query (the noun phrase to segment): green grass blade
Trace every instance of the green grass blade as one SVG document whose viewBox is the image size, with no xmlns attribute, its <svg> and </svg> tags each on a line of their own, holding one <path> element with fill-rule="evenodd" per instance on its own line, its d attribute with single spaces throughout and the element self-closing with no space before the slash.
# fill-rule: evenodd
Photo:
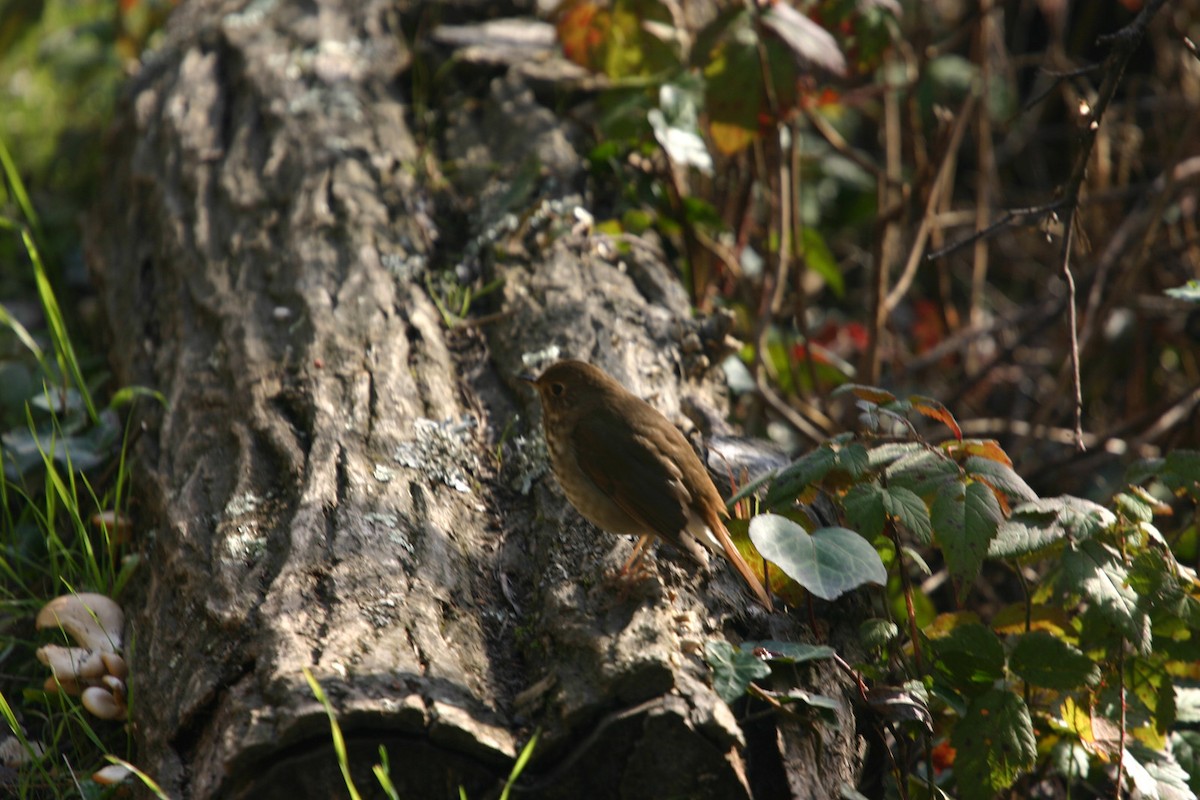
<svg viewBox="0 0 1200 800">
<path fill-rule="evenodd" d="M 517 759 L 507 780 L 500 796 L 500 800 L 508 800 L 511 791 L 520 774 L 525 768 L 532 757 L 535 748 L 540 734 L 540 729 L 535 731 L 529 741 L 523 748 Z"/>
<path fill-rule="evenodd" d="M 27 222 L 41 239 L 41 227 L 39 218 L 35 210 L 9 150 L 2 139 L 0 139 L 0 166 L 16 201 Z"/>
<path fill-rule="evenodd" d="M 84 378 L 60 308 L 57 302 L 35 243 L 28 230 L 23 228 L 21 232 L 22 239 L 32 264 L 39 297 L 41 301 L 57 359 L 63 376 L 69 375 L 80 394 L 88 411 L 89 417 L 93 422 L 98 422 L 99 415 Z"/>
<path fill-rule="evenodd" d="M 314 695 L 324 708 L 330 722 L 332 740 L 342 774 L 351 800 L 362 800 L 361 796 L 353 782 L 348 761 L 348 757 L 342 732 L 336 718 L 335 711 L 319 683 L 309 669 L 305 666 L 303 673 Z"/>
</svg>

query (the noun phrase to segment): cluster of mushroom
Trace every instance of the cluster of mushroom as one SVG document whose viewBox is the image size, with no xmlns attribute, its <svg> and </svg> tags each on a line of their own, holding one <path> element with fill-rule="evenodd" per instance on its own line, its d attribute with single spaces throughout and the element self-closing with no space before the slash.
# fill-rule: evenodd
<svg viewBox="0 0 1200 800">
<path fill-rule="evenodd" d="M 43 607 L 36 619 L 37 629 L 55 628 L 64 631 L 79 646 L 71 647 L 55 644 L 47 645 L 38 649 L 37 658 L 52 670 L 52 676 L 46 680 L 45 690 L 81 694 L 82 705 L 95 716 L 109 720 L 124 720 L 127 708 L 126 679 L 129 671 L 121 652 L 124 617 L 122 609 L 108 597 L 92 593 L 59 596 Z"/>
</svg>

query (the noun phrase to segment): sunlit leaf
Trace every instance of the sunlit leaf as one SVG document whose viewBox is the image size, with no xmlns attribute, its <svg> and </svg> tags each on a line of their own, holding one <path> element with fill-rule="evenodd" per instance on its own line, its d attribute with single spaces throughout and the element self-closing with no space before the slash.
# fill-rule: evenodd
<svg viewBox="0 0 1200 800">
<path fill-rule="evenodd" d="M 750 523 L 750 538 L 761 554 L 811 593 L 826 600 L 833 600 L 844 593 L 867 583 L 884 584 L 888 575 L 878 554 L 868 541 L 858 534 L 845 528 L 821 528 L 810 534 L 791 520 L 772 514 L 763 514 L 753 518 Z"/>
<path fill-rule="evenodd" d="M 939 421 L 948 428 L 957 440 L 962 440 L 962 431 L 954 417 L 944 405 L 935 399 L 918 395 L 913 395 L 909 399 L 913 409 L 924 416 Z"/>
<path fill-rule="evenodd" d="M 979 456 L 970 456 L 963 463 L 963 468 L 971 478 L 982 481 L 1005 495 L 1013 501 L 1024 502 L 1036 500 L 1037 496 L 1033 489 L 1009 465 L 993 459 Z"/>
<path fill-rule="evenodd" d="M 1061 559 L 1060 588 L 1064 591 L 1082 595 L 1098 613 L 1115 626 L 1141 651 L 1149 645 L 1145 614 L 1138 608 L 1138 596 L 1129 584 L 1129 575 L 1118 554 L 1093 538 L 1065 547 Z"/>
<path fill-rule="evenodd" d="M 800 67 L 807 69 L 820 69 L 841 77 L 847 72 L 845 59 L 832 35 L 818 24 L 787 4 L 781 2 L 768 5 L 759 17 L 763 24 L 783 40 L 796 58 Z"/>
</svg>

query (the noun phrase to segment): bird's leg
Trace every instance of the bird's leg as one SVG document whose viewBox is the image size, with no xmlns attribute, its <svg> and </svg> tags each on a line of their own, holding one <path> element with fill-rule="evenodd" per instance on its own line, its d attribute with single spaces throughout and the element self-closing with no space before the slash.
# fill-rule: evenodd
<svg viewBox="0 0 1200 800">
<path fill-rule="evenodd" d="M 635 546 L 632 554 L 620 571 L 620 576 L 627 576 L 631 571 L 640 566 L 640 562 L 648 546 L 653 539 L 653 535 L 642 535 Z"/>
</svg>

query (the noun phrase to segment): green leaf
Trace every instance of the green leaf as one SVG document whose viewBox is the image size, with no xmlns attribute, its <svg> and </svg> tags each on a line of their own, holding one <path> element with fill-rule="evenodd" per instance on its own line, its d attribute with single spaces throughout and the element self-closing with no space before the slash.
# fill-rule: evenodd
<svg viewBox="0 0 1200 800">
<path fill-rule="evenodd" d="M 886 584 L 886 570 L 877 552 L 863 537 L 853 531 L 839 527 L 821 528 L 810 534 L 792 520 L 772 514 L 763 514 L 750 519 L 749 537 L 761 555 L 774 563 L 786 574 L 813 594 L 826 600 L 834 600 L 842 594 L 866 583 Z"/>
<path fill-rule="evenodd" d="M 1122 764 L 1125 770 L 1128 783 L 1133 789 L 1133 796 L 1166 800 L 1195 800 L 1195 795 L 1189 787 L 1189 776 L 1176 760 L 1171 752 L 1152 750 L 1133 739 L 1122 754 Z"/>
<path fill-rule="evenodd" d="M 783 504 L 791 504 L 807 488 L 823 479 L 837 464 L 837 457 L 833 450 L 827 446 L 821 446 L 803 456 L 784 469 L 775 477 L 764 501 L 765 508 L 773 508 Z"/>
<path fill-rule="evenodd" d="M 767 4 L 761 14 L 761 22 L 776 34 L 788 47 L 793 55 L 806 70 L 821 69 L 839 76 L 846 75 L 846 60 L 833 36 L 816 22 L 787 4 Z"/>
<path fill-rule="evenodd" d="M 1186 489 L 1195 497 L 1200 483 L 1200 451 L 1192 450 L 1174 450 L 1166 455 L 1162 472 L 1163 479 L 1174 489 Z"/>
<path fill-rule="evenodd" d="M 1176 760 L 1190 775 L 1188 785 L 1193 794 L 1200 793 L 1200 731 L 1190 730 L 1171 732 L 1169 739 L 1172 751 Z"/>
<path fill-rule="evenodd" d="M 878 483 L 872 482 L 854 485 L 843 498 L 843 507 L 847 522 L 866 538 L 872 539 L 882 534 L 886 518 L 883 502 L 884 491 Z"/>
<path fill-rule="evenodd" d="M 1165 294 L 1174 298 L 1200 304 L 1200 279 L 1192 279 L 1182 286 L 1169 288 L 1165 290 Z"/>
<path fill-rule="evenodd" d="M 838 714 L 843 708 L 841 701 L 831 697 L 806 691 L 798 688 L 792 688 L 783 693 L 775 695 L 776 699 L 787 702 L 799 703 L 818 712 L 819 716 L 828 723 L 836 727 L 838 723 Z"/>
<path fill-rule="evenodd" d="M 859 627 L 859 640 L 865 648 L 874 649 L 882 648 L 899 636 L 900 632 L 899 626 L 891 620 L 879 618 L 874 618 L 862 622 Z"/>
<path fill-rule="evenodd" d="M 1109 510 L 1093 502 L 1069 496 L 1045 498 L 1025 503 L 1015 508 L 1010 518 L 1002 523 L 989 549 L 989 556 L 995 558 L 1011 558 L 1031 555 L 1059 544 L 1068 538 L 1076 540 L 1089 539 L 1117 522 L 1116 516 Z"/>
<path fill-rule="evenodd" d="M 890 466 L 886 472 L 888 486 L 893 488 L 900 487 L 909 489 L 921 497 L 932 496 L 946 480 L 957 480 L 961 474 L 960 468 L 953 460 L 942 454 L 928 449 L 924 449 L 920 451 L 899 459 Z"/>
<path fill-rule="evenodd" d="M 930 516 L 933 528 L 951 574 L 959 584 L 958 590 L 960 598 L 965 594 L 978 574 L 991 542 L 1003 517 L 998 503 L 990 488 L 984 484 L 976 482 L 965 485 L 956 481 L 943 484 L 934 501 Z"/>
<path fill-rule="evenodd" d="M 866 474 L 870 469 L 870 459 L 868 451 L 862 444 L 854 442 L 836 451 L 836 461 L 837 467 L 845 471 L 853 478 L 857 479 Z"/>
<path fill-rule="evenodd" d="M 1010 466 L 991 459 L 978 456 L 970 456 L 964 462 L 963 466 L 969 476 L 975 479 L 980 480 L 1001 491 L 1011 499 L 1017 501 L 1033 501 L 1038 499 L 1034 491 Z"/>
<path fill-rule="evenodd" d="M 805 265 L 823 278 L 835 295 L 840 298 L 844 293 L 844 281 L 842 273 L 832 252 L 817 227 L 807 225 L 801 231 L 800 242 Z"/>
<path fill-rule="evenodd" d="M 931 642 L 938 657 L 937 668 L 949 677 L 957 688 L 964 691 L 970 688 L 969 684 L 990 685 L 1004 677 L 1005 656 L 1002 643 L 993 631 L 979 623 L 966 623 L 958 626 L 945 636 Z"/>
<path fill-rule="evenodd" d="M 996 794 L 1010 786 L 1021 773 L 1033 766 L 1036 754 L 1036 742 L 1028 709 L 1021 697 L 1009 691 L 991 688 L 972 700 L 963 717 L 955 726 L 950 740 L 956 750 L 954 769 L 961 800 L 992 800 Z"/>
<path fill-rule="evenodd" d="M 1018 510 L 999 525 L 996 536 L 989 546 L 988 556 L 992 558 L 1015 558 L 1031 555 L 1060 544 L 1065 538 L 1065 533 L 1052 512 L 1022 511 Z"/>
<path fill-rule="evenodd" d="M 1190 724 L 1200 723 L 1200 687 L 1188 686 L 1190 687 L 1174 686 L 1176 713 L 1176 722 Z"/>
<path fill-rule="evenodd" d="M 913 442 L 895 442 L 878 445 L 869 451 L 870 465 L 872 470 L 878 470 L 888 466 L 901 458 L 920 452 L 927 452 L 926 448 L 921 444 Z"/>
<path fill-rule="evenodd" d="M 1087 750 L 1081 743 L 1073 739 L 1065 738 L 1059 740 L 1051 750 L 1050 761 L 1057 773 L 1070 781 L 1085 780 L 1089 774 L 1090 756 Z"/>
<path fill-rule="evenodd" d="M 1117 494 L 1113 499 L 1116 509 L 1124 518 L 1132 521 L 1149 523 L 1153 518 L 1153 508 L 1144 500 L 1131 494 L 1122 492 Z"/>
<path fill-rule="evenodd" d="M 718 640 L 705 642 L 705 658 L 713 672 L 713 686 L 718 695 L 727 703 L 731 703 L 745 693 L 751 682 L 770 675 L 770 667 L 752 654 L 735 648 L 727 642 Z"/>
<path fill-rule="evenodd" d="M 743 642 L 740 646 L 741 650 L 754 654 L 757 658 L 767 661 L 775 661 L 794 664 L 812 660 L 817 660 L 831 658 L 836 652 L 832 647 L 802 643 L 768 640 L 764 641 L 751 641 Z"/>
<path fill-rule="evenodd" d="M 1094 539 L 1089 539 L 1065 548 L 1062 555 L 1059 588 L 1069 593 L 1082 595 L 1100 616 L 1115 626 L 1140 651 L 1145 652 L 1150 642 L 1148 620 L 1138 606 L 1138 596 L 1129 584 L 1129 575 L 1118 554 L 1110 548 Z"/>
<path fill-rule="evenodd" d="M 882 501 L 885 513 L 908 529 L 921 544 L 929 544 L 932 538 L 932 528 L 929 511 L 921 497 L 911 490 L 903 487 L 889 486 L 883 493 Z"/>
<path fill-rule="evenodd" d="M 1095 685 L 1100 679 L 1100 668 L 1082 652 L 1047 631 L 1035 630 L 1018 636 L 1009 664 L 1013 671 L 1029 684 L 1064 691 L 1074 690 L 1085 685 Z"/>
</svg>

